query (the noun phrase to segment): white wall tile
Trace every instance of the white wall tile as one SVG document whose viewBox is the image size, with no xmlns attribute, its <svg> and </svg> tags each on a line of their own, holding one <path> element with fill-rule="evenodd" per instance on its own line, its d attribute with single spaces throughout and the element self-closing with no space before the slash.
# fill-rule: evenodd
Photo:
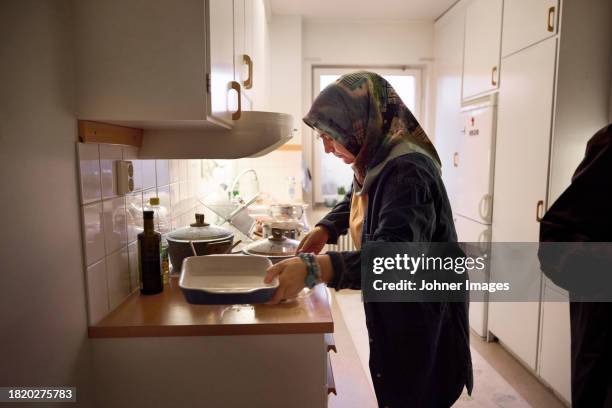
<svg viewBox="0 0 612 408">
<path fill-rule="evenodd" d="M 117 196 L 116 175 L 115 162 L 123 159 L 123 154 L 122 147 L 118 145 L 100 144 L 100 162 L 101 176 L 102 198 L 105 199 Z"/>
<path fill-rule="evenodd" d="M 183 182 L 188 180 L 188 160 L 179 160 L 179 182 Z"/>
<path fill-rule="evenodd" d="M 171 214 L 170 193 L 170 189 L 169 185 L 164 187 L 158 187 L 157 192 L 160 202 L 159 216 L 157 218 L 157 222 L 156 226 L 158 233 L 165 234 L 171 231 Z"/>
<path fill-rule="evenodd" d="M 200 179 L 201 177 L 201 160 L 188 160 L 188 180 L 193 180 Z"/>
<path fill-rule="evenodd" d="M 128 247 L 128 261 L 129 267 L 130 289 L 131 292 L 139 288 L 139 284 L 140 278 L 139 280 L 138 263 L 138 242 L 132 242 Z"/>
<path fill-rule="evenodd" d="M 144 190 L 156 187 L 156 177 L 155 160 L 142 160 L 142 187 Z"/>
<path fill-rule="evenodd" d="M 102 195 L 101 190 L 100 170 L 99 151 L 99 144 L 91 144 L 77 143 L 77 151 L 79 163 L 81 203 L 88 203 L 100 200 Z"/>
<path fill-rule="evenodd" d="M 130 294 L 130 281 L 128 259 L 128 248 L 125 247 L 120 250 L 106 257 L 106 265 L 108 288 L 108 296 L 110 309 L 113 310 Z"/>
<path fill-rule="evenodd" d="M 180 200 L 179 188 L 179 184 L 178 183 L 176 184 L 171 184 L 169 187 L 169 196 L 172 215 L 174 217 L 178 213 L 180 212 L 180 208 L 179 204 Z"/>
<path fill-rule="evenodd" d="M 156 160 L 156 183 L 157 187 L 167 186 L 170 182 L 170 175 L 169 160 Z"/>
<path fill-rule="evenodd" d="M 103 206 L 101 202 L 90 204 L 82 207 L 83 237 L 85 241 L 84 245 L 87 265 L 91 265 L 100 260 L 105 256 L 105 240 L 103 226 Z"/>
<path fill-rule="evenodd" d="M 143 179 L 142 161 L 138 159 L 138 149 L 133 146 L 123 146 L 123 160 L 128 160 L 133 163 L 134 173 L 134 191 L 142 190 L 142 177 Z"/>
<path fill-rule="evenodd" d="M 169 165 L 170 183 L 175 183 L 179 182 L 180 174 L 180 160 L 174 159 L 170 160 L 169 161 Z"/>
<path fill-rule="evenodd" d="M 108 255 L 127 245 L 127 217 L 124 197 L 119 197 L 117 198 L 103 201 L 105 246 L 106 254 Z"/>
<path fill-rule="evenodd" d="M 136 240 L 138 235 L 143 229 L 143 217 L 142 213 L 143 209 L 143 192 L 134 192 L 126 195 L 126 208 L 127 224 L 128 244 Z"/>
<path fill-rule="evenodd" d="M 108 291 L 107 284 L 106 265 L 105 260 L 101 260 L 101 261 L 92 265 L 87 268 L 87 291 L 88 309 L 89 325 L 95 325 L 109 312 Z"/>
</svg>

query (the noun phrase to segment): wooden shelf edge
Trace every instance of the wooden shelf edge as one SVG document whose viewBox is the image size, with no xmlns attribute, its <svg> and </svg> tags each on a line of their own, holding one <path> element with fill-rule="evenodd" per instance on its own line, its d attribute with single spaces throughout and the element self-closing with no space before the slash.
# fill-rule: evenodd
<svg viewBox="0 0 612 408">
<path fill-rule="evenodd" d="M 84 143 L 95 143 L 114 144 L 129 145 L 141 148 L 143 139 L 143 130 L 138 128 L 134 128 L 98 122 L 83 120 L 78 120 L 78 133 L 80 141 Z"/>
<path fill-rule="evenodd" d="M 327 348 L 327 352 L 332 351 L 332 350 L 336 353 L 337 353 L 337 349 L 336 347 L 334 338 L 332 333 L 325 333 L 324 335 L 325 341 Z"/>
<path fill-rule="evenodd" d="M 328 395 L 332 393 L 337 396 L 337 392 L 336 390 L 332 367 L 331 360 L 328 353 L 327 358 L 327 393 Z"/>
</svg>

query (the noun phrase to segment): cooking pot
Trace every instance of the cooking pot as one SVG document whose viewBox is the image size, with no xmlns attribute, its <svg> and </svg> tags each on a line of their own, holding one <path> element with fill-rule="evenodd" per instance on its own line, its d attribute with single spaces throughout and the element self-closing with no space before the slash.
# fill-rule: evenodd
<svg viewBox="0 0 612 408">
<path fill-rule="evenodd" d="M 296 251 L 299 244 L 299 241 L 287 237 L 283 235 L 283 230 L 274 228 L 272 230 L 272 235 L 268 238 L 255 241 L 244 248 L 243 253 L 250 255 L 263 256 L 268 258 L 274 264 L 286 259 L 296 256 Z"/>
<path fill-rule="evenodd" d="M 281 230 L 282 235 L 288 238 L 294 239 L 298 239 L 302 231 L 302 228 L 298 221 L 271 221 L 262 223 L 262 237 L 267 238 L 272 237 L 272 229 L 277 229 Z"/>
<path fill-rule="evenodd" d="M 169 259 L 175 271 L 180 272 L 183 261 L 186 257 L 197 255 L 224 254 L 229 252 L 232 247 L 234 236 L 232 232 L 224 228 L 216 226 L 212 226 L 205 222 L 204 214 L 195 214 L 196 222 L 191 224 L 190 227 L 182 228 L 172 232 L 167 235 Z"/>
</svg>

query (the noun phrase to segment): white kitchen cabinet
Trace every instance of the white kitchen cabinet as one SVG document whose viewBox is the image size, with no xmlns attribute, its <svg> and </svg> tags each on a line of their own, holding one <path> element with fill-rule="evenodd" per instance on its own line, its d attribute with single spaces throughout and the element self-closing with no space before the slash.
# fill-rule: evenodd
<svg viewBox="0 0 612 408">
<path fill-rule="evenodd" d="M 470 243 L 470 248 L 475 252 L 466 254 L 473 257 L 482 256 L 488 252 L 491 238 L 491 230 L 490 225 L 485 225 L 459 215 L 455 215 L 454 219 L 458 240 L 459 242 Z M 471 329 L 479 336 L 483 338 L 487 336 L 488 305 L 488 295 L 481 301 L 470 301 L 469 310 L 469 324 Z M 475 282 L 489 282 L 489 269 L 482 271 L 470 271 L 469 276 L 470 281 Z"/>
<path fill-rule="evenodd" d="M 483 224 L 490 224 L 492 218 L 493 194 L 493 160 L 495 136 L 495 124 L 496 112 L 495 95 L 472 101 L 471 104 L 462 109 L 463 128 L 454 158 L 453 166 L 457 173 L 457 184 L 458 188 L 455 197 L 455 204 L 454 211 L 458 214 Z"/>
<path fill-rule="evenodd" d="M 458 170 L 454 163 L 460 145 L 463 127 L 460 111 L 461 107 L 461 80 L 463 61 L 464 9 L 455 8 L 436 23 L 435 28 L 435 60 L 436 102 L 435 142 L 442 164 L 442 176 L 453 211 L 455 211 L 456 196 L 458 189 Z"/>
<path fill-rule="evenodd" d="M 539 358 L 539 373 L 543 380 L 547 383 L 567 402 L 571 401 L 571 345 L 568 294 L 547 279 L 545 285 L 542 306 L 540 347 Z"/>
<path fill-rule="evenodd" d="M 234 19 L 234 7 L 232 1 L 224 0 L 209 0 L 209 20 L 208 29 L 210 38 L 209 45 L 210 73 L 210 90 L 211 112 L 212 117 L 228 125 L 232 122 L 232 113 L 238 112 L 238 98 L 240 90 L 239 84 L 235 79 L 235 66 L 234 37 L 235 28 Z M 203 71 L 207 69 L 203 66 Z"/>
<path fill-rule="evenodd" d="M 552 38 L 503 60 L 503 70 L 501 78 L 504 83 L 499 93 L 494 186 L 494 206 L 493 241 L 504 242 L 537 242 L 539 238 L 539 217 L 543 214 L 548 178 L 548 160 L 550 145 L 555 70 L 556 38 Z"/>
<path fill-rule="evenodd" d="M 499 96 L 496 147 L 492 236 L 493 242 L 537 242 L 539 237 L 539 217 L 543 214 L 548 178 L 548 159 L 550 142 L 557 39 L 552 38 L 503 60 L 502 85 Z M 498 302 L 492 301 L 489 306 L 489 330 L 528 366 L 535 370 L 537 351 L 539 302 Z M 496 260 L 495 253 L 492 254 L 492 264 L 491 281 L 503 281 L 504 277 L 511 276 L 517 272 L 532 270 L 537 264 L 537 252 L 530 257 L 509 262 Z"/>
<path fill-rule="evenodd" d="M 112 0 L 106 1 L 85 0 L 75 2 L 78 85 L 78 118 L 106 122 L 136 122 L 203 121 L 213 127 L 221 125 L 230 128 L 231 122 L 228 99 L 233 78 L 232 23 L 233 14 L 231 3 L 224 0 L 189 0 L 179 3 L 169 0 L 157 0 L 145 2 L 133 0 Z M 210 76 L 210 94 L 207 90 L 207 76 Z M 211 16 L 209 25 L 206 16 Z"/>
<path fill-rule="evenodd" d="M 255 35 L 266 33 L 265 7 L 262 0 L 187 0 L 179 2 L 168 0 L 110 0 L 101 2 L 96 0 L 74 1 L 76 27 L 78 119 L 101 122 L 144 129 L 143 141 L 139 153 L 149 158 L 236 158 L 262 154 L 288 141 L 292 135 L 292 127 L 286 115 L 273 112 L 251 111 L 257 102 L 261 108 L 266 105 L 253 100 L 256 95 L 243 92 L 248 79 L 241 75 L 249 44 L 265 44 L 259 48 L 266 49 L 268 38 L 247 39 L 247 24 L 264 28 L 257 30 L 249 29 Z M 262 61 L 267 56 L 261 52 Z"/>
<path fill-rule="evenodd" d="M 505 0 L 503 10 L 502 56 L 507 56 L 524 48 L 556 34 L 557 30 L 558 14 L 559 9 L 558 0 Z"/>
<path fill-rule="evenodd" d="M 473 98 L 496 90 L 499 85 L 499 66 L 502 22 L 502 6 L 503 0 L 473 0 L 467 7 L 466 11 L 463 80 L 463 100 Z"/>
</svg>

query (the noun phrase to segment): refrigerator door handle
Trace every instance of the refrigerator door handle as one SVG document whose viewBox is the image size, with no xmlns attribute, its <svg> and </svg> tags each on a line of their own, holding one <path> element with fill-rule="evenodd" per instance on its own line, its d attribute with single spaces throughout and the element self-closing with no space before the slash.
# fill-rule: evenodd
<svg viewBox="0 0 612 408">
<path fill-rule="evenodd" d="M 488 221 L 491 215 L 491 206 L 492 196 L 489 194 L 484 194 L 481 199 L 479 203 L 479 214 L 481 218 L 487 221 Z"/>
</svg>

